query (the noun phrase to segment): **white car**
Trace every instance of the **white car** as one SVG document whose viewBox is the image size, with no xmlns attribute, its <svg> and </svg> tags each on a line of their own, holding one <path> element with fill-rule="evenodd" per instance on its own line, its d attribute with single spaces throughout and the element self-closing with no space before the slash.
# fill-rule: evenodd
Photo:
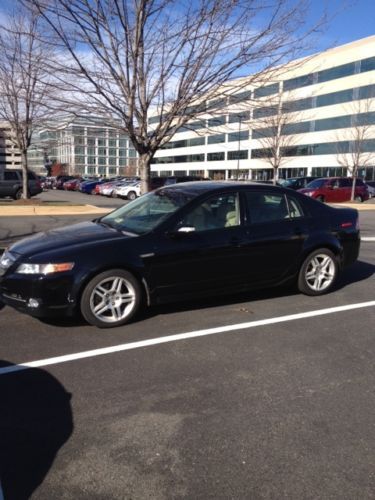
<svg viewBox="0 0 375 500">
<path fill-rule="evenodd" d="M 115 190 L 117 197 L 126 198 L 130 200 L 134 200 L 135 199 L 141 195 L 141 186 L 140 182 L 136 182 L 129 184 L 115 188 Z"/>
</svg>

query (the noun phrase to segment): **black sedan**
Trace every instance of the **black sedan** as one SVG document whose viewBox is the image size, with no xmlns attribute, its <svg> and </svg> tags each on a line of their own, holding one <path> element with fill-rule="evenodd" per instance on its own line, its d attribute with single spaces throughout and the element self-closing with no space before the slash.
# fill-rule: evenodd
<svg viewBox="0 0 375 500">
<path fill-rule="evenodd" d="M 0 262 L 0 300 L 14 308 L 38 317 L 54 314 L 66 315 L 80 311 L 88 322 L 99 327 L 114 327 L 128 322 L 143 304 L 153 304 L 279 285 L 294 280 L 300 291 L 308 295 L 321 295 L 334 287 L 339 270 L 357 260 L 360 242 L 357 210 L 347 208 L 333 208 L 290 190 L 274 186 L 248 183 L 200 181 L 164 187 L 145 195 L 99 219 L 41 233 L 13 244 L 2 256 Z"/>
</svg>

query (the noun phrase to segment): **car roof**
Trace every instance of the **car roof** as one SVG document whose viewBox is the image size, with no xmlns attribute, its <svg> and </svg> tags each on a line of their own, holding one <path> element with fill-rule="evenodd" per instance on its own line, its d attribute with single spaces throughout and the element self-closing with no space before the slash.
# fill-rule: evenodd
<svg viewBox="0 0 375 500">
<path fill-rule="evenodd" d="M 172 190 L 192 195 L 199 195 L 207 192 L 214 191 L 238 189 L 245 189 L 246 187 L 258 190 L 271 189 L 277 191 L 283 188 L 277 186 L 247 181 L 197 181 L 193 182 L 177 183 L 176 184 L 164 186 L 158 189 L 158 191 Z"/>
</svg>

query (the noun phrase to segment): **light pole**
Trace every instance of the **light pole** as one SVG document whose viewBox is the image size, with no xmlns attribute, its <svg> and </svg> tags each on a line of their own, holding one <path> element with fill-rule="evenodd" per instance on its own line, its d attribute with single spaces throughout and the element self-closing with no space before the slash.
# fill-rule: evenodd
<svg viewBox="0 0 375 500">
<path fill-rule="evenodd" d="M 238 149 L 237 168 L 237 172 L 236 179 L 238 182 L 239 178 L 239 174 L 240 160 L 240 156 L 241 138 L 240 134 L 241 132 L 241 127 L 242 115 L 240 114 L 238 115 L 239 119 L 239 123 L 238 136 Z"/>
</svg>

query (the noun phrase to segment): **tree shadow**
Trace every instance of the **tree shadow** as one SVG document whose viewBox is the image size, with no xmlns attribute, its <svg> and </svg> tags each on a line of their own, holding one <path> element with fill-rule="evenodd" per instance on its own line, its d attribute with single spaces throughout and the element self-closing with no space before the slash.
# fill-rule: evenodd
<svg viewBox="0 0 375 500">
<path fill-rule="evenodd" d="M 5 500 L 28 500 L 37 487 L 41 484 L 48 472 L 55 458 L 58 451 L 69 438 L 73 429 L 73 419 L 70 401 L 71 396 L 57 379 L 42 369 L 27 369 L 20 371 L 4 373 L 4 368 L 13 367 L 12 363 L 0 360 L 0 387 L 1 401 L 0 424 L 0 480 Z"/>
</svg>

